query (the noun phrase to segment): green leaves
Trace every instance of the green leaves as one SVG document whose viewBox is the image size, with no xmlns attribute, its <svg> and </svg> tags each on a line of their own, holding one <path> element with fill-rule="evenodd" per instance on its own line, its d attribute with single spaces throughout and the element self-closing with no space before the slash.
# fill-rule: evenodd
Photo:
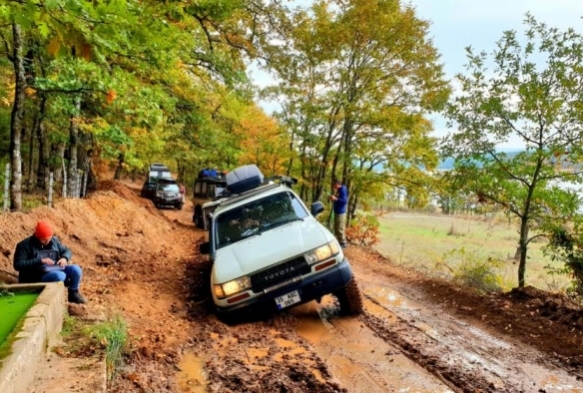
<svg viewBox="0 0 583 393">
<path fill-rule="evenodd" d="M 522 47 L 514 31 L 505 32 L 492 56 L 475 55 L 472 49 L 468 49 L 468 74 L 456 76 L 461 86 L 459 94 L 450 101 L 446 114 L 452 127 L 458 128 L 448 136 L 443 146 L 443 155 L 456 157 L 456 174 L 463 190 L 480 194 L 481 198 L 489 201 L 518 217 L 521 223 L 519 245 L 523 249 L 519 271 L 519 285 L 524 285 L 524 272 L 527 245 L 533 237 L 548 230 L 553 222 L 566 222 L 576 215 L 579 202 L 574 193 L 557 186 L 563 182 L 580 185 L 583 181 L 579 167 L 582 161 L 583 127 L 580 109 L 583 97 L 579 82 L 583 80 L 583 37 L 571 30 L 561 31 L 537 22 L 531 15 L 526 15 L 526 43 Z M 497 150 L 498 145 L 517 141 L 524 147 L 524 151 L 510 155 Z"/>
</svg>

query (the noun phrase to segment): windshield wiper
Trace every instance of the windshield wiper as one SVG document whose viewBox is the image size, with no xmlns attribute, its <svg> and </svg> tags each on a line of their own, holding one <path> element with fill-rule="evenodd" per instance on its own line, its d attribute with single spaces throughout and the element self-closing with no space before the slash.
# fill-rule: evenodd
<svg viewBox="0 0 583 393">
<path fill-rule="evenodd" d="M 263 230 L 275 228 L 283 225 L 297 221 L 304 221 L 304 218 L 299 217 L 295 217 L 295 218 L 283 220 L 281 221 L 275 221 L 266 225 L 261 228 Z"/>
</svg>

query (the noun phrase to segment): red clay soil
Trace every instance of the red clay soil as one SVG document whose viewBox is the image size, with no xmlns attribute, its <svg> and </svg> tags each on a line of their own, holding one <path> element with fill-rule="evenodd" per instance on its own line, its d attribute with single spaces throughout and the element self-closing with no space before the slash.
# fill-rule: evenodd
<svg viewBox="0 0 583 393">
<path fill-rule="evenodd" d="M 472 323 L 485 325 L 505 335 L 511 336 L 550 355 L 564 368 L 583 378 L 583 308 L 564 295 L 557 293 L 551 293 L 529 286 L 504 293 L 479 294 L 472 290 L 460 287 L 446 281 L 427 277 L 415 272 L 392 265 L 387 259 L 375 252 L 368 250 L 351 248 L 349 255 L 351 259 L 366 260 L 368 265 L 376 272 L 398 280 L 400 291 L 423 303 L 438 304 Z"/>
<path fill-rule="evenodd" d="M 204 358 L 207 391 L 217 392 L 334 392 L 347 391 L 332 377 L 325 362 L 296 334 L 293 315 L 284 314 L 261 321 L 230 327 L 218 321 L 210 307 L 208 281 L 209 261 L 196 252 L 204 234 L 190 223 L 192 207 L 187 205 L 184 211 L 158 210 L 148 201 L 139 197 L 139 185 L 109 181 L 101 183 L 99 190 L 87 198 L 61 201 L 55 208 L 41 207 L 29 213 L 0 214 L 0 269 L 12 272 L 12 253 L 17 242 L 31 234 L 38 219 L 47 219 L 54 224 L 56 234 L 74 253 L 73 262 L 82 265 L 85 275 L 82 291 L 89 301 L 82 314 L 104 317 L 121 315 L 128 324 L 132 347 L 124 366 L 110 388 L 110 392 L 182 392 L 177 379 L 178 365 L 184 353 L 194 353 Z M 552 355 L 557 362 L 579 376 L 583 367 L 583 311 L 565 297 L 531 288 L 502 294 L 479 295 L 446 282 L 430 279 L 395 266 L 374 252 L 353 247 L 347 249 L 349 258 L 399 283 L 400 289 L 420 302 L 444 304 L 453 313 L 476 324 L 484 324 Z M 248 363 L 249 349 L 264 350 L 265 354 L 258 365 Z M 278 343 L 284 339 L 301 347 L 283 355 Z"/>
</svg>

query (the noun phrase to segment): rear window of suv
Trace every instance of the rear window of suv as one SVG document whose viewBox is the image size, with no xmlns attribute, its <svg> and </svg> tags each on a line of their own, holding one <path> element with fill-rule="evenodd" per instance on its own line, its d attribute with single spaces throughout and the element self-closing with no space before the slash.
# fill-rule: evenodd
<svg viewBox="0 0 583 393">
<path fill-rule="evenodd" d="M 295 195 L 289 192 L 281 192 L 246 204 L 224 212 L 216 217 L 217 249 L 257 234 L 264 232 L 292 221 L 302 220 L 308 216 L 309 214 Z"/>
<path fill-rule="evenodd" d="M 161 190 L 169 192 L 180 192 L 178 185 L 174 184 L 161 184 L 159 187 Z"/>
</svg>

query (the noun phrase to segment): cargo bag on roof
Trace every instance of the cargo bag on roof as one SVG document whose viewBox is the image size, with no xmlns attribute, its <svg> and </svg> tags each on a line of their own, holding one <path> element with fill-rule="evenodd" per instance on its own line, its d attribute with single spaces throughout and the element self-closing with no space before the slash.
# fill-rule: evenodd
<svg viewBox="0 0 583 393">
<path fill-rule="evenodd" d="M 255 165 L 245 165 L 227 173 L 226 178 L 227 188 L 230 193 L 237 194 L 250 190 L 257 187 L 263 183 L 264 178 L 258 167 Z"/>
</svg>

